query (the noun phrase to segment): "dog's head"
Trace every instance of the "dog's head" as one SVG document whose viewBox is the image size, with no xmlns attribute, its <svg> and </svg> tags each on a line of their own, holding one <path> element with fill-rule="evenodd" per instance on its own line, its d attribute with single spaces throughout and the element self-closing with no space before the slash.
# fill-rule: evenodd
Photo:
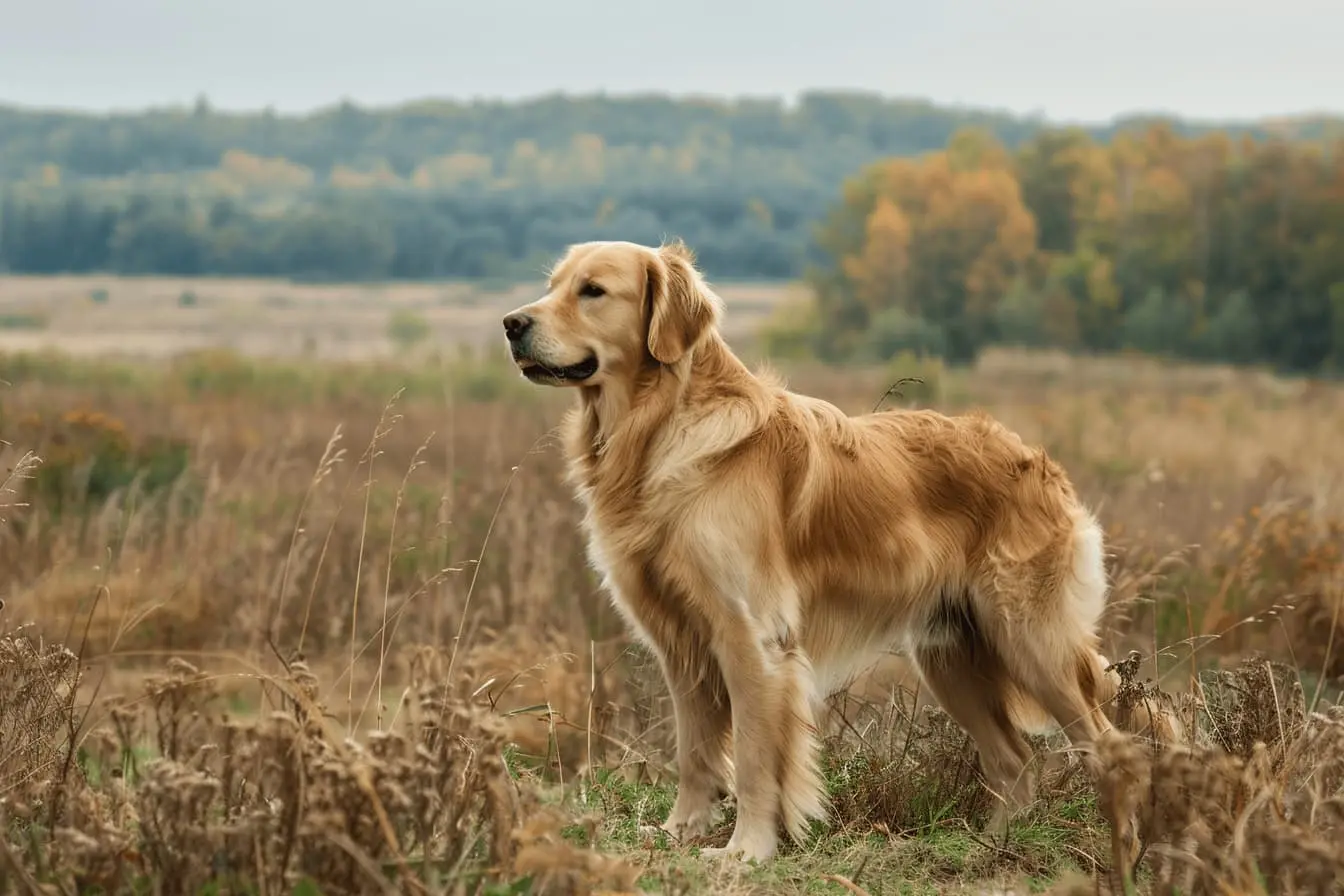
<svg viewBox="0 0 1344 896">
<path fill-rule="evenodd" d="M 647 364 L 676 365 L 717 324 L 721 305 L 695 268 L 691 252 L 678 242 L 657 249 L 626 242 L 589 242 L 572 246 L 554 267 L 545 296 L 506 315 L 502 321 L 514 361 L 530 381 L 550 385 L 600 385 L 613 379 L 630 378 Z"/>
</svg>

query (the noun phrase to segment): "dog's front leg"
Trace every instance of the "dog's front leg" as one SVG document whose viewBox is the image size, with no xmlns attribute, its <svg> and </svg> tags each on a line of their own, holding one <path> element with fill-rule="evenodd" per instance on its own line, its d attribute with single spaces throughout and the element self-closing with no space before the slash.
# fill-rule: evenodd
<svg viewBox="0 0 1344 896">
<path fill-rule="evenodd" d="M 692 669 L 678 658 L 662 657 L 662 666 L 672 698 L 675 720 L 678 778 L 677 792 L 673 808 L 661 827 L 677 839 L 703 835 L 712 827 L 719 801 L 732 784 L 733 762 L 729 750 L 732 718 L 728 692 L 718 665 L 706 646 Z"/>
<path fill-rule="evenodd" d="M 703 625 L 680 601 L 669 598 L 640 566 L 619 564 L 610 570 L 607 582 L 617 605 L 641 641 L 650 647 L 657 658 L 673 703 L 676 736 L 677 792 L 673 808 L 660 827 L 679 840 L 704 834 L 712 827 L 721 794 L 732 786 L 733 769 L 729 746 L 732 720 L 727 687 Z"/>
<path fill-rule="evenodd" d="M 737 814 L 734 832 L 725 848 L 702 851 L 706 855 L 740 856 L 744 860 L 766 861 L 776 853 L 780 821 L 796 842 L 804 839 L 810 819 L 825 816 L 825 793 L 818 767 L 816 729 L 813 712 L 816 685 L 811 666 L 790 628 L 777 626 L 766 632 L 753 618 L 743 616 L 720 633 L 715 649 L 731 699 Z"/>
</svg>

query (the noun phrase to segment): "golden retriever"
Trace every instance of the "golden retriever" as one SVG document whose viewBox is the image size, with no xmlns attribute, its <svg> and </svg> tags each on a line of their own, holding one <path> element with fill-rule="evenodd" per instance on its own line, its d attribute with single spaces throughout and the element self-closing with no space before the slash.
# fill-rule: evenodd
<svg viewBox="0 0 1344 896">
<path fill-rule="evenodd" d="M 747 369 L 719 334 L 722 305 L 681 242 L 654 248 L 623 242 L 592 242 L 572 246 L 553 270 L 546 295 L 502 320 L 514 362 L 533 383 L 575 388 L 578 403 L 563 422 L 569 474 L 582 505 L 590 558 L 627 623 L 658 657 L 674 703 L 679 783 L 675 804 L 662 827 L 678 838 L 705 833 L 721 796 L 736 793 L 737 821 L 726 848 L 704 852 L 764 861 L 776 853 L 780 823 L 796 842 L 827 809 L 815 724 L 821 701 L 887 648 L 903 646 L 932 694 L 976 742 L 987 783 L 1003 799 L 994 826 L 1031 798 L 1030 751 L 1020 731 L 1056 721 L 1084 752 L 1110 725 L 1096 703 L 1105 661 L 1097 651 L 1096 627 L 1107 597 L 1102 531 L 1056 462 L 983 414 L 952 417 L 926 410 L 894 410 L 854 417 Z"/>
</svg>

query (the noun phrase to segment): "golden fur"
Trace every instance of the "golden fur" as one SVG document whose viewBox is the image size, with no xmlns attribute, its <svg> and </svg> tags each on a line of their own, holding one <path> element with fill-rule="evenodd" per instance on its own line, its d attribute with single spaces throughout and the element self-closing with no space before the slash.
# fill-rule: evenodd
<svg viewBox="0 0 1344 896">
<path fill-rule="evenodd" d="M 976 741 L 986 779 L 1006 803 L 998 819 L 1030 799 L 1029 750 L 1019 731 L 1055 719 L 1084 751 L 1110 725 L 1097 707 L 1102 667 L 1095 631 L 1106 597 L 1102 531 L 1055 462 L 985 415 L 896 410 L 855 417 L 746 369 L 718 334 L 721 305 L 682 244 L 653 248 L 615 241 L 574 245 L 555 267 L 546 296 L 505 318 L 515 360 L 530 380 L 577 387 L 577 405 L 563 423 L 570 476 L 583 506 L 592 562 L 629 626 L 657 655 L 674 700 L 679 779 L 677 798 L 664 827 L 678 837 L 703 833 L 721 794 L 736 791 L 736 828 L 724 852 L 762 861 L 776 852 L 780 823 L 795 840 L 828 808 L 818 766 L 815 721 L 821 700 L 892 645 L 904 646 L 933 695 Z"/>
</svg>

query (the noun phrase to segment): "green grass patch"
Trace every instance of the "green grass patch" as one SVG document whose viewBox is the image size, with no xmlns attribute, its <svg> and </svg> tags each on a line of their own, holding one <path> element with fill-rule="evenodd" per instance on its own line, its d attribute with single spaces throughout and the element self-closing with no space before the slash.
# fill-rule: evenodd
<svg viewBox="0 0 1344 896">
<path fill-rule="evenodd" d="M 656 827 L 673 807 L 675 784 L 637 782 L 619 771 L 599 770 L 589 780 L 567 788 L 565 802 L 580 818 L 563 831 L 570 842 L 621 857 L 643 869 L 638 885 L 649 893 L 834 894 L 848 892 L 844 880 L 871 894 L 921 894 L 985 892 L 986 888 L 1011 887 L 1017 892 L 1041 892 L 1064 877 L 1090 873 L 1104 843 L 1105 829 L 1090 797 L 1047 798 L 1010 828 L 1007 838 L 997 841 L 962 819 L 946 812 L 920 830 L 895 832 L 880 822 L 855 822 L 842 818 L 834 825 L 815 825 L 811 840 L 802 847 L 785 840 L 775 858 L 762 866 L 705 859 L 699 855 L 702 846 L 723 846 L 731 834 L 735 816 L 731 805 L 725 806 L 720 823 L 705 838 L 680 844 Z"/>
</svg>

